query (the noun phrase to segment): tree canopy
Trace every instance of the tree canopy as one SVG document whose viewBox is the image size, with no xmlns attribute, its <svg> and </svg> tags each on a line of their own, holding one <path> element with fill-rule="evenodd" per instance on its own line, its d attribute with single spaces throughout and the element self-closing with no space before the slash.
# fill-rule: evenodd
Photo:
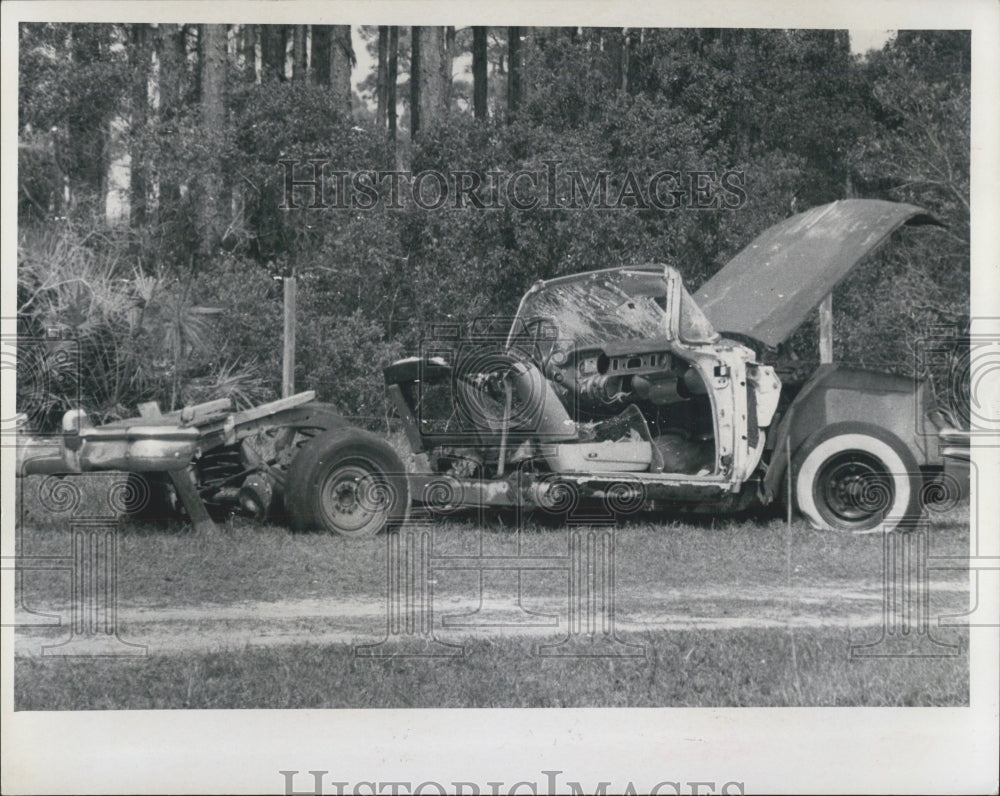
<svg viewBox="0 0 1000 796">
<path fill-rule="evenodd" d="M 297 384 L 374 423 L 385 415 L 379 366 L 404 351 L 415 351 L 432 323 L 511 315 L 521 294 L 537 279 L 614 265 L 655 261 L 674 265 L 693 291 L 761 230 L 796 211 L 848 196 L 892 199 L 924 206 L 947 226 L 901 236 L 835 292 L 837 359 L 908 373 L 916 338 L 927 327 L 968 320 L 970 39 L 967 31 L 904 31 L 864 57 L 851 54 L 846 30 L 362 27 L 374 64 L 370 75 L 360 75 L 348 26 L 186 25 L 28 23 L 19 30 L 19 314 L 36 331 L 60 325 L 83 342 L 91 362 L 81 399 L 102 418 L 120 416 L 145 399 L 175 403 L 238 388 L 248 401 L 276 393 L 280 379 L 280 277 L 294 272 L 300 280 Z M 438 172 L 452 180 L 446 200 L 436 207 L 437 177 L 422 180 L 425 202 L 404 191 L 393 201 L 384 174 Z M 815 330 L 806 328 L 789 345 L 790 356 L 815 359 Z M 496 201 L 493 173 L 517 185 Z M 312 160 L 318 162 L 324 202 L 314 200 Z M 288 203 L 288 161 L 297 185 Z M 543 201 L 518 201 L 530 189 Z"/>
</svg>

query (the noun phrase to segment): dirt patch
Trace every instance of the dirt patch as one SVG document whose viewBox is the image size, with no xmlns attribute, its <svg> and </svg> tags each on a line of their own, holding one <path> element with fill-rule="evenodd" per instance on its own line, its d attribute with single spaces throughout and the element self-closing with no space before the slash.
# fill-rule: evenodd
<svg viewBox="0 0 1000 796">
<path fill-rule="evenodd" d="M 787 586 L 673 588 L 653 593 L 616 593 L 616 604 L 578 605 L 571 615 L 565 594 L 527 600 L 513 592 L 484 602 L 480 596 L 452 596 L 434 600 L 431 615 L 422 615 L 439 641 L 458 643 L 464 638 L 488 636 L 560 637 L 571 632 L 614 632 L 621 636 L 653 630 L 710 630 L 841 627 L 846 629 L 876 626 L 885 622 L 883 585 L 876 582 L 834 582 Z M 36 613 L 17 611 L 16 656 L 41 656 L 44 648 L 62 645 L 43 654 L 115 654 L 124 650 L 139 654 L 176 654 L 218 651 L 238 652 L 247 648 L 290 645 L 372 644 L 393 633 L 403 635 L 418 633 L 421 616 L 413 605 L 402 604 L 391 625 L 386 599 L 298 599 L 269 602 L 244 602 L 183 607 L 120 606 L 115 616 L 89 616 L 100 620 L 103 634 L 70 633 L 70 606 L 29 606 Z M 936 616 L 961 613 L 968 608 L 968 582 L 961 580 L 928 582 L 930 626 L 937 625 Z"/>
</svg>

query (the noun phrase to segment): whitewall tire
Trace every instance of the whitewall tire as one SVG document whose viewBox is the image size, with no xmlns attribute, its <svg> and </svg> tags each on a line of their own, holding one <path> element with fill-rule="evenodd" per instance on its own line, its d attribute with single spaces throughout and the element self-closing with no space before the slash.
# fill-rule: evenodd
<svg viewBox="0 0 1000 796">
<path fill-rule="evenodd" d="M 841 423 L 822 429 L 804 442 L 793 462 L 794 492 L 797 509 L 816 529 L 840 531 L 888 531 L 911 524 L 920 514 L 921 473 L 912 455 L 902 442 L 880 428 L 858 423 Z"/>
</svg>

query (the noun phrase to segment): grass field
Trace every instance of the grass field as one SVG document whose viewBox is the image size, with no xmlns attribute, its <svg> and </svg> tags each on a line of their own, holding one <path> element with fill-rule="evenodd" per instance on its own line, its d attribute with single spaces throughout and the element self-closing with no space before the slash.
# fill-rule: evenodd
<svg viewBox="0 0 1000 796">
<path fill-rule="evenodd" d="M 537 655 L 544 634 L 503 633 L 463 639 L 464 655 L 452 658 L 358 659 L 350 642 L 324 640 L 319 632 L 343 607 L 369 606 L 373 612 L 359 635 L 378 636 L 385 595 L 386 537 L 354 542 L 323 535 L 297 535 L 280 526 L 238 519 L 221 523 L 215 531 L 198 534 L 182 523 L 159 528 L 123 523 L 118 530 L 118 606 L 151 612 L 189 609 L 209 618 L 237 608 L 244 635 L 218 636 L 218 645 L 162 648 L 151 642 L 148 656 L 134 660 L 41 657 L 23 652 L 26 633 L 19 632 L 15 677 L 16 708 L 20 710 L 148 708 L 684 706 L 849 705 L 960 705 L 968 703 L 967 635 L 956 630 L 934 629 L 937 636 L 958 646 L 959 654 L 947 657 L 859 659 L 850 655 L 850 644 L 870 641 L 881 628 L 855 624 L 858 606 L 878 614 L 883 556 L 882 536 L 827 534 L 774 518 L 684 521 L 646 516 L 615 527 L 617 616 L 633 622 L 620 637 L 644 648 L 637 658 L 542 658 Z M 434 552 L 452 555 L 495 554 L 566 555 L 568 531 L 529 522 L 516 534 L 511 515 L 494 514 L 481 526 L 467 519 L 444 522 L 434 527 Z M 67 521 L 22 502 L 19 553 L 32 556 L 65 555 L 72 543 Z M 61 613 L 70 603 L 68 571 L 25 572 L 17 592 L 25 607 Z M 968 552 L 968 509 L 929 515 L 930 555 L 965 557 Z M 545 607 L 564 596 L 566 580 L 560 573 L 539 572 L 523 582 L 524 605 Z M 474 572 L 439 574 L 435 598 L 446 602 L 475 592 Z M 264 617 L 271 606 L 294 607 L 309 600 L 329 608 L 323 619 Z M 951 597 L 947 609 L 962 610 L 967 573 L 959 571 L 933 576 Z M 287 624 L 289 634 L 280 645 L 260 645 L 255 635 L 282 633 Z M 670 630 L 657 620 L 668 613 L 675 618 Z M 125 624 L 125 635 L 142 630 Z"/>
<path fill-rule="evenodd" d="M 243 708 L 614 707 L 694 706 L 912 706 L 959 705 L 968 703 L 968 660 L 966 654 L 949 658 L 851 660 L 844 631 L 810 631 L 797 634 L 795 664 L 787 631 L 693 631 L 649 633 L 633 639 L 646 645 L 644 658 L 538 658 L 531 642 L 519 638 L 469 641 L 464 656 L 456 658 L 364 660 L 354 657 L 349 645 L 318 646 L 309 645 L 181 656 L 155 656 L 146 661 L 70 660 L 18 660 L 15 678 L 15 700 L 19 710 Z"/>
</svg>

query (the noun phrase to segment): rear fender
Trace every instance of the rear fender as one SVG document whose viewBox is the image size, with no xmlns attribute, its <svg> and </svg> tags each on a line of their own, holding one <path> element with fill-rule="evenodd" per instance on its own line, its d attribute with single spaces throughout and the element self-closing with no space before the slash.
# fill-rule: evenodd
<svg viewBox="0 0 1000 796">
<path fill-rule="evenodd" d="M 787 454 L 790 447 L 792 456 L 812 433 L 833 423 L 856 422 L 877 426 L 895 437 L 906 447 L 920 466 L 935 466 L 941 463 L 936 449 L 928 445 L 920 427 L 923 416 L 924 391 L 909 378 L 843 367 L 836 364 L 819 365 L 813 376 L 798 393 L 769 437 L 767 447 L 774 451 L 762 484 L 763 499 L 768 503 L 778 495 L 787 466 Z"/>
</svg>

